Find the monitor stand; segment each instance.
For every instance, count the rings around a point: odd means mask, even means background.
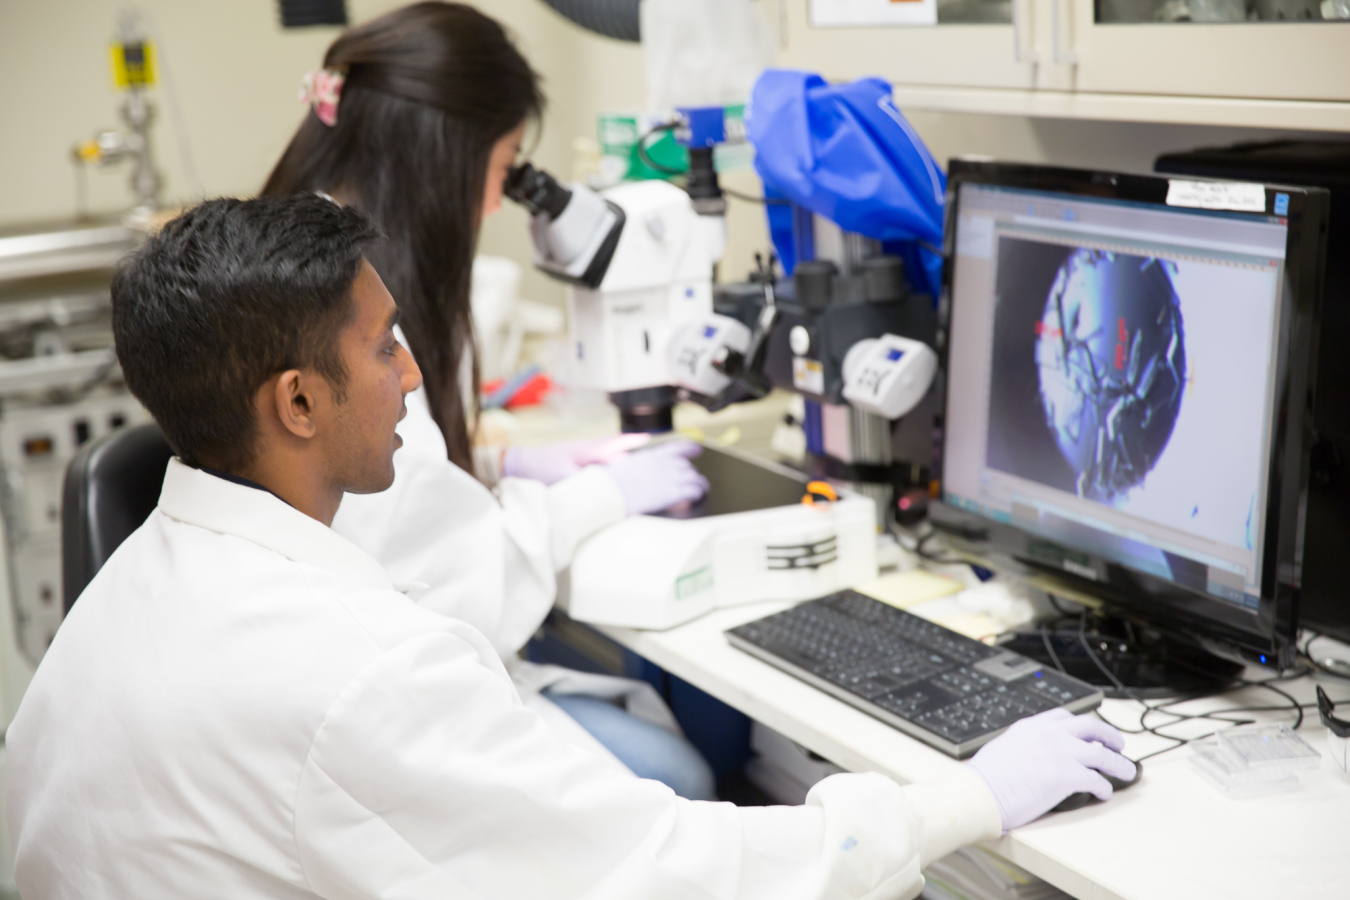
[[[1150,699],[1220,692],[1230,687],[1241,675],[1244,666],[1213,654],[1194,643],[1127,618],[1089,610],[1081,635],[1078,616],[1039,626],[1031,625],[1019,630],[1000,645],[1101,688],[1108,697]],[[1094,661],[1083,645],[1085,637],[1097,659],[1130,693],[1122,692]]]

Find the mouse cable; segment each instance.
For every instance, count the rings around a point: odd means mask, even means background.
[[[1192,738],[1182,738],[1166,734],[1159,730],[1190,721],[1207,720],[1229,723],[1230,727],[1254,723],[1252,719],[1231,719],[1225,717],[1250,712],[1279,711],[1293,711],[1297,716],[1292,731],[1300,728],[1304,720],[1304,708],[1313,708],[1316,703],[1301,703],[1283,689],[1273,686],[1278,682],[1294,680],[1308,674],[1311,669],[1307,665],[1287,673],[1260,680],[1238,679],[1237,688],[1256,688],[1268,690],[1288,700],[1290,705],[1229,707],[1202,713],[1185,713],[1173,711],[1168,707],[1229,692],[1231,688],[1178,697],[1156,704],[1150,704],[1124,685],[1100,659],[1090,645],[1086,633],[1087,609],[1079,615],[1078,641],[1091,660],[1118,691],[1141,706],[1138,729],[1123,728],[1111,722],[1098,709],[1093,712],[1100,720],[1126,733],[1135,734],[1149,734],[1173,742],[1172,746],[1135,758],[1136,762],[1172,751],[1188,744],[1218,734],[1217,730]],[[1041,626],[1040,633],[1047,652],[1059,671],[1068,674],[1052,646],[1046,626]],[[1147,724],[1148,715],[1158,713],[1172,717],[1173,721],[1154,726]],[[1064,613],[1055,596],[1047,593],[1055,610]]]
[[[1166,707],[1214,695],[1206,694],[1176,698],[1148,707],[1150,711],[1154,710],[1176,718],[1171,722],[1138,730],[1120,729],[1129,733],[1149,733],[1174,742],[1173,746],[1158,750],[1137,758],[1135,762],[1172,751],[1195,741],[1202,740],[1217,734],[1218,730],[1190,738],[1181,738],[1163,733],[1159,729],[1167,728],[1185,721],[1205,719],[1230,723],[1230,727],[1255,723],[1253,719],[1231,719],[1225,717],[1245,713],[1291,711],[1296,712],[1297,718],[1293,728],[1297,729],[1304,720],[1304,710],[1316,707],[1316,702],[1301,703],[1281,689],[1275,688],[1265,682],[1247,681],[1241,687],[1263,687],[1279,694],[1292,701],[1287,705],[1247,706],[1227,707],[1205,713],[1185,714],[1171,711]],[[1098,711],[1098,717],[1119,728],[1107,720]],[[1141,725],[1146,716],[1146,712],[1141,715]]]
[[[1086,626],[1087,610],[1085,609],[1079,619],[1078,635],[1080,644],[1097,667],[1121,693],[1141,706],[1143,710],[1140,715],[1139,730],[1130,733],[1148,733],[1160,738],[1175,742],[1174,746],[1146,755],[1153,756],[1176,749],[1198,738],[1184,739],[1162,733],[1160,729],[1196,719],[1211,718],[1213,714],[1185,714],[1175,712],[1148,704],[1133,691],[1126,687],[1100,659],[1092,648],[1086,637]],[[1161,712],[1166,715],[1174,717],[1174,721],[1157,726],[1148,726],[1147,721],[1148,715],[1154,712]],[[1094,712],[1103,722],[1107,721],[1099,710]],[[1299,709],[1299,722],[1302,722],[1302,711]],[[1138,757],[1137,762],[1147,757]],[[1211,732],[1206,738],[1216,732]]]

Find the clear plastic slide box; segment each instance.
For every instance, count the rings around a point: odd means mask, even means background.
[[[1191,744],[1191,760],[1194,766],[1224,794],[1237,800],[1287,792],[1297,789],[1299,774],[1320,767],[1320,754],[1285,724],[1237,726]]]

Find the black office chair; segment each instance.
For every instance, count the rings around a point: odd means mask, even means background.
[[[63,488],[61,529],[64,610],[67,614],[82,591],[119,545],[143,523],[156,506],[172,451],[159,428],[153,423],[114,432],[80,450],[66,470]]]

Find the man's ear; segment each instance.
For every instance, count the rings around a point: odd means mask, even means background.
[[[315,379],[312,374],[308,376],[298,370],[288,370],[277,376],[273,393],[273,398],[276,415],[284,428],[298,437],[309,439],[314,437],[317,432],[317,424],[315,420],[316,398],[313,391]]]

